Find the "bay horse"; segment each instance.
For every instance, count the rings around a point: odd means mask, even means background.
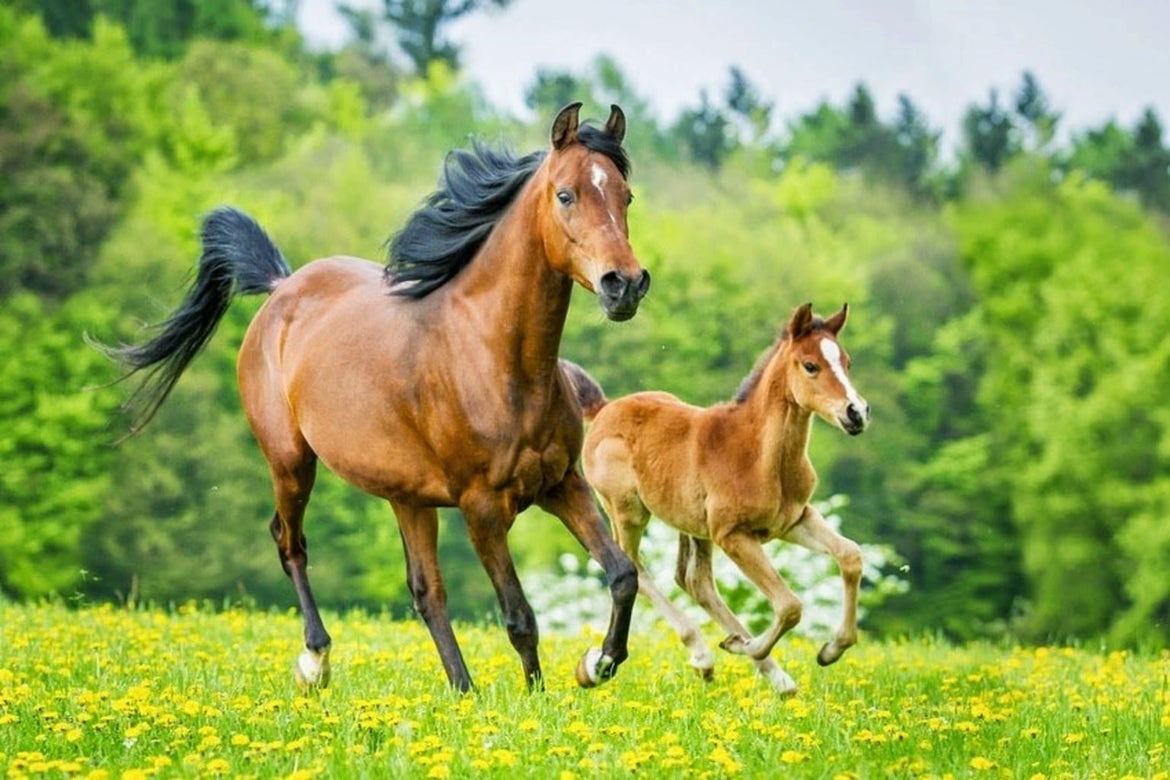
[[[253,219],[232,207],[215,209],[204,219],[198,274],[184,301],[147,344],[104,348],[133,373],[148,372],[135,394],[140,410],[131,434],[151,419],[194,356],[205,346],[235,294],[270,294],[248,327],[239,351],[237,373],[244,412],[270,468],[276,507],[269,529],[302,608],[305,647],[294,667],[300,685],[328,685],[330,641],[310,588],[303,520],[319,461],[353,485],[391,503],[401,536],[414,608],[428,627],[450,685],[463,692],[474,686],[447,614],[447,596],[437,557],[437,506],[461,509],[471,541],[497,593],[508,637],[520,657],[528,689],[542,687],[536,620],[516,573],[505,538],[518,512],[534,503],[559,518],[605,570],[614,605],[604,642],[583,656],[575,673],[584,688],[608,680],[627,657],[628,625],[637,589],[635,568],[611,537],[577,465],[583,436],[581,411],[557,359],[574,281],[596,295],[607,318],[618,322],[634,316],[651,280],[634,255],[628,238],[629,162],[623,146],[626,117],[615,104],[603,128],[579,121],[580,102],[562,108],[551,126],[551,148],[520,157],[480,145],[449,153],[438,188],[392,239],[386,266],[345,255],[319,259],[293,273],[278,248]]]
[[[837,339],[846,322],[848,305],[827,319],[814,316],[810,303],[800,306],[742,384],[733,401],[705,409],[690,405],[665,392],[641,392],[608,402],[597,383],[577,365],[564,368],[580,398],[589,426],[582,455],[585,474],[609,517],[619,544],[637,565],[639,588],[678,634],[691,653],[690,663],[706,680],[713,674],[714,656],[698,627],[662,594],[638,559],[639,545],[650,516],[656,516],[681,532],[675,581],[730,635],[719,645],[729,652],[750,656],[759,671],[783,695],[795,694],[796,684],[769,655],[777,641],[801,619],[801,602],[771,565],[761,545],[768,540],[783,539],[835,557],[845,586],[844,617],[834,639],[823,646],[816,658],[821,665],[833,664],[857,640],[856,605],[862,562],[859,547],[833,529],[809,502],[817,479],[807,451],[814,414],[852,436],[866,430],[870,409],[849,380],[850,358]],[[767,598],[775,614],[770,628],[753,638],[716,591],[712,575],[712,542],[718,545]]]

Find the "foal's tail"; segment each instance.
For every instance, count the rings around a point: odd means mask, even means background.
[[[134,418],[127,436],[135,434],[152,419],[188,365],[210,340],[233,298],[240,294],[270,293],[277,283],[291,274],[291,269],[279,250],[255,220],[235,208],[219,207],[205,217],[201,229],[202,250],[195,280],[182,303],[165,321],[153,327],[158,335],[144,344],[109,346],[89,340],[93,345],[127,369],[120,382],[145,369],[145,377],[125,405]]]
[[[574,391],[581,407],[585,422],[591,422],[608,401],[599,383],[579,365],[565,359],[559,359],[559,365]]]

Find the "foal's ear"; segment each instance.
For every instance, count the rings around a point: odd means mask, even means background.
[[[615,104],[611,104],[611,113],[606,124],[606,131],[616,142],[620,144],[624,138],[626,131],[626,119],[624,113],[620,107]]]
[[[551,141],[554,149],[561,150],[576,140],[579,121],[579,113],[582,103],[574,102],[564,107],[558,114],[553,124],[551,132]]]
[[[844,303],[840,311],[830,317],[825,323],[825,328],[835,336],[842,330],[847,320],[848,312],[848,304]]]
[[[801,305],[796,309],[791,318],[787,327],[787,331],[791,339],[795,340],[803,337],[812,331],[814,320],[812,310],[812,302]]]

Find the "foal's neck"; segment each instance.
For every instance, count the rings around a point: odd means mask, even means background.
[[[792,395],[787,377],[786,360],[787,352],[786,345],[781,345],[766,368],[757,386],[745,402],[751,423],[757,432],[762,466],[770,473],[777,475],[783,484],[795,479],[792,489],[799,491],[811,490],[811,486],[804,487],[810,476],[815,480],[807,453],[813,419],[812,412],[800,406]]]

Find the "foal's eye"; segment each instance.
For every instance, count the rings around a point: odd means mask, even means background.
[[[820,368],[816,363],[810,362],[804,362],[803,365],[804,370],[810,375],[815,375],[819,372]]]
[[[562,189],[557,192],[556,196],[560,203],[566,206],[570,205],[575,201],[575,197],[572,191],[567,189]]]
[[[634,195],[632,192],[627,195],[626,202],[627,208],[630,204],[631,205],[634,200]]]

